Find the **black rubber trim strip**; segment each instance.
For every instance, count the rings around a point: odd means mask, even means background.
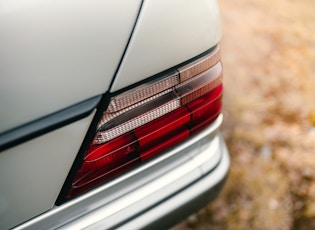
[[[58,206],[64,203],[69,200],[67,196],[71,188],[72,182],[76,175],[77,171],[81,166],[83,161],[83,157],[85,152],[89,146],[95,135],[96,129],[97,129],[97,125],[103,115],[103,112],[107,109],[110,99],[113,94],[108,92],[103,95],[101,100],[97,108],[97,110],[87,133],[80,148],[75,160],[66,179],[60,192],[55,203]],[[115,71],[114,76],[110,84],[109,90],[111,88],[121,64],[129,46],[132,37],[140,15],[144,1],[142,0],[132,29],[128,40],[124,50],[121,58]]]
[[[89,146],[95,135],[98,123],[107,107],[110,101],[110,95],[106,92],[101,98],[100,102],[96,108],[96,112],[89,128],[81,145],[77,155],[71,168],[60,192],[55,203],[57,206],[69,200],[67,197],[66,197],[71,188],[72,182],[77,172],[77,171],[81,166],[83,161],[83,157],[86,150]]]
[[[102,96],[100,95],[89,99],[69,107],[54,113],[31,122],[0,134],[0,152],[17,145],[39,136],[71,123],[78,120],[83,118],[91,114],[94,109],[96,108],[100,101]]]

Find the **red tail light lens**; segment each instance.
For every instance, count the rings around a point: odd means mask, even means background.
[[[221,111],[222,85],[222,66],[220,61],[219,46],[213,52],[193,62],[186,65],[167,75],[146,83],[112,98],[108,107],[99,123],[95,136],[84,156],[82,165],[77,171],[71,185],[67,198],[72,198],[101,184],[142,163],[183,141],[211,124]]]

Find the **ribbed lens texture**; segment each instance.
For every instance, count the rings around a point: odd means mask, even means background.
[[[148,86],[142,86],[142,85],[134,89],[128,91],[113,98],[111,101],[107,110],[110,114],[114,112],[119,111],[127,107],[137,103],[172,87],[178,84],[179,82],[179,78],[178,73],[174,73],[166,78],[165,77],[165,76],[158,79],[152,84]]]
[[[222,66],[219,60],[218,49],[216,52],[178,69],[178,73],[169,75],[167,79],[159,79],[136,88],[134,94],[131,90],[113,98],[109,110],[105,111],[94,139],[89,148],[85,153],[81,167],[77,172],[72,182],[72,186],[67,198],[72,198],[123,173],[152,158],[199,132],[211,124],[220,113],[222,104]],[[114,115],[113,111],[123,110]]]

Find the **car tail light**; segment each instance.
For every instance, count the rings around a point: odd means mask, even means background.
[[[222,68],[220,57],[219,46],[209,53],[162,76],[117,95],[111,97],[109,104],[98,124],[95,135],[88,148],[83,155],[80,166],[72,176],[70,188],[67,193],[66,199],[70,199],[99,185],[146,161],[188,138],[211,124],[221,111],[222,83]]]

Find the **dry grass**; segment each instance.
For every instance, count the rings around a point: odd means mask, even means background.
[[[315,69],[315,2],[311,0],[280,0],[276,1],[252,0],[220,0],[223,28],[223,59],[225,71],[225,106],[224,110],[225,120],[223,132],[228,144],[232,159],[232,165],[229,179],[224,189],[218,198],[204,209],[179,225],[178,229],[315,229],[315,127]]]

